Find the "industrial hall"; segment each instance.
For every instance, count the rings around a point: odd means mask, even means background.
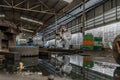
[[[0,80],[120,80],[120,0],[0,0]]]

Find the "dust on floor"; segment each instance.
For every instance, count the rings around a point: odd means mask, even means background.
[[[0,72],[0,80],[48,80],[48,76],[42,76],[41,74],[35,73],[26,73],[28,72],[16,73],[12,74],[5,72]],[[54,80],[73,80],[68,78],[63,78],[59,77],[56,76]]]

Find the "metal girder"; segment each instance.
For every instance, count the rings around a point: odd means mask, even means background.
[[[44,5],[47,9],[51,9],[49,7],[40,0],[39,1],[40,3]]]
[[[29,9],[34,9],[40,7],[42,5],[36,5],[32,7]]]
[[[50,14],[51,15],[55,15],[55,13],[53,12],[47,12],[50,10],[46,11],[47,10],[43,11],[45,10],[42,11],[29,9],[19,7],[13,6],[1,5],[0,6],[0,7],[9,8],[11,8],[19,10],[27,11],[40,13]]]
[[[86,17],[85,12],[85,0],[83,0],[82,4],[83,6],[82,19],[82,32],[84,36],[85,33],[85,21]]]
[[[13,0],[11,1],[12,5],[13,7],[14,5],[14,1]]]
[[[40,18],[42,21],[43,19],[46,15],[45,14],[41,17],[43,18]],[[50,11],[50,10],[55,12],[55,10],[53,9],[48,10]],[[48,11],[47,9],[46,11]]]
[[[23,0],[23,1],[16,4],[15,3],[15,7],[17,7],[24,4],[27,0]],[[24,11],[21,11],[19,16],[23,16],[22,15]]]
[[[31,12],[37,12],[37,13],[45,13],[45,14],[55,15],[55,13],[54,12],[52,12],[52,10],[45,4],[42,1],[38,0],[37,4],[35,6],[30,7],[30,1],[29,0],[24,0],[16,4],[14,4],[14,1],[13,0],[11,0],[11,3],[8,2],[7,0],[3,0],[5,4],[2,5],[0,5],[0,7],[4,7],[4,8],[13,8],[13,9],[17,9],[17,10],[31,11]],[[26,8],[20,7],[20,5],[25,4],[27,5]],[[38,9],[38,10],[34,10],[35,8],[41,7],[42,9],[41,10]],[[46,9],[43,9],[43,8],[46,8]],[[40,4],[38,4],[40,2]],[[19,6],[19,7],[18,7]],[[50,12],[51,11],[51,12]]]
[[[15,5],[15,7],[16,7],[24,3],[25,2],[27,1],[25,0]]]
[[[29,0],[27,0],[27,9],[30,9],[30,4]]]
[[[46,14],[43,15],[42,17],[39,17],[39,19],[43,20],[43,17],[45,17]],[[47,0],[45,3],[47,3],[49,0]],[[35,16],[38,17],[39,14]],[[51,10],[51,11],[53,11]],[[42,8],[42,7],[41,8]],[[42,9],[41,9],[42,10]]]
[[[46,15],[44,14],[41,19],[42,21],[43,19]],[[46,3],[49,1],[50,0],[47,0]],[[50,7],[53,8],[54,8],[55,7]],[[55,5],[56,5],[56,4],[55,3]],[[53,10],[54,10],[55,9],[53,9]]]
[[[42,27],[43,26],[39,26],[36,30],[35,33],[37,33]]]
[[[15,24],[18,26],[16,27],[21,28],[27,28],[25,27],[30,28],[34,29],[31,27],[32,26],[25,23],[20,22]]]
[[[45,21],[46,22],[50,20],[53,16],[56,16],[56,14],[52,16]],[[55,4],[55,8],[56,6],[59,2],[61,0],[58,0]],[[53,5],[53,7],[54,7],[54,6]],[[57,15],[58,15],[58,14],[57,13]]]
[[[8,1],[4,0],[3,0],[8,6],[12,6],[11,5]]]

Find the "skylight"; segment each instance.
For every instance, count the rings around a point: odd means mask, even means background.
[[[68,3],[70,3],[74,0],[62,0]]]
[[[43,23],[35,20],[24,17],[19,17],[23,20],[25,20],[30,22],[37,23],[41,25],[43,25]]]

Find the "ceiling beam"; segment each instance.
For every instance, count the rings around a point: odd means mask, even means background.
[[[60,9],[57,13],[60,13],[58,12],[64,9],[64,8],[68,6],[69,5],[65,5],[64,7]],[[54,16],[55,15],[51,16],[48,20],[48,21]]]
[[[4,0],[3,0],[8,6],[12,6],[11,5],[8,1]]]
[[[59,0],[57,0],[55,4],[53,4],[53,6],[50,8],[54,8],[55,5],[56,8],[56,6],[59,2]],[[40,19],[43,20],[43,18],[47,15],[43,14],[45,15]],[[55,10],[54,9],[54,11],[55,11]]]
[[[36,5],[32,7],[29,9],[34,9],[40,7],[42,5]]]
[[[11,0],[12,6],[14,6],[14,2],[15,1]]]
[[[17,6],[21,5],[27,1],[25,0],[15,5],[15,7],[19,7]]]
[[[38,19],[43,20],[43,18],[47,15],[45,14],[42,16],[43,17]],[[50,10],[55,12],[55,10],[53,9]]]
[[[40,3],[44,5],[47,9],[51,9],[49,7],[40,0],[39,1]]]
[[[52,15],[55,15],[55,13],[46,11],[42,10],[44,11],[35,10],[23,8],[13,6],[1,5],[0,6],[0,7],[9,8],[11,8],[19,10],[28,11],[32,12],[41,13]]]
[[[35,32],[35,33],[39,32],[39,31],[42,27],[43,26],[38,26]]]
[[[30,9],[30,2],[31,1],[27,0],[27,9]]]
[[[18,20],[14,23],[18,26],[16,27],[21,27],[21,24],[23,28],[27,28],[25,27],[28,26],[32,28],[33,30],[35,26],[36,29],[36,25],[30,24],[29,23],[25,21],[26,22],[19,20]]]
[[[35,18],[38,18],[41,19],[41,17],[39,18],[39,13],[38,16],[37,14]],[[47,3],[49,1],[47,0],[45,3]],[[42,8],[42,6],[40,7]],[[41,10],[42,10],[43,9],[41,9]],[[45,15],[45,14],[44,13],[44,15]]]
[[[57,13],[57,16],[59,16],[65,13],[64,13],[66,10],[72,3],[69,4],[64,6],[63,8],[60,9]],[[48,22],[52,17],[54,17],[54,15],[51,16],[50,18],[45,21],[47,25]],[[46,28],[47,26],[45,27]],[[75,1],[74,1],[75,2]],[[79,2],[80,2],[80,1]],[[60,13],[59,12],[60,12]],[[58,13],[59,13],[59,14]]]
[[[43,22],[47,22],[44,24],[48,24],[48,22],[51,18],[55,16],[56,15],[53,15],[50,17],[45,21]],[[55,4],[54,6],[53,4],[53,8],[55,5],[55,8],[58,4],[60,0],[58,0]]]

